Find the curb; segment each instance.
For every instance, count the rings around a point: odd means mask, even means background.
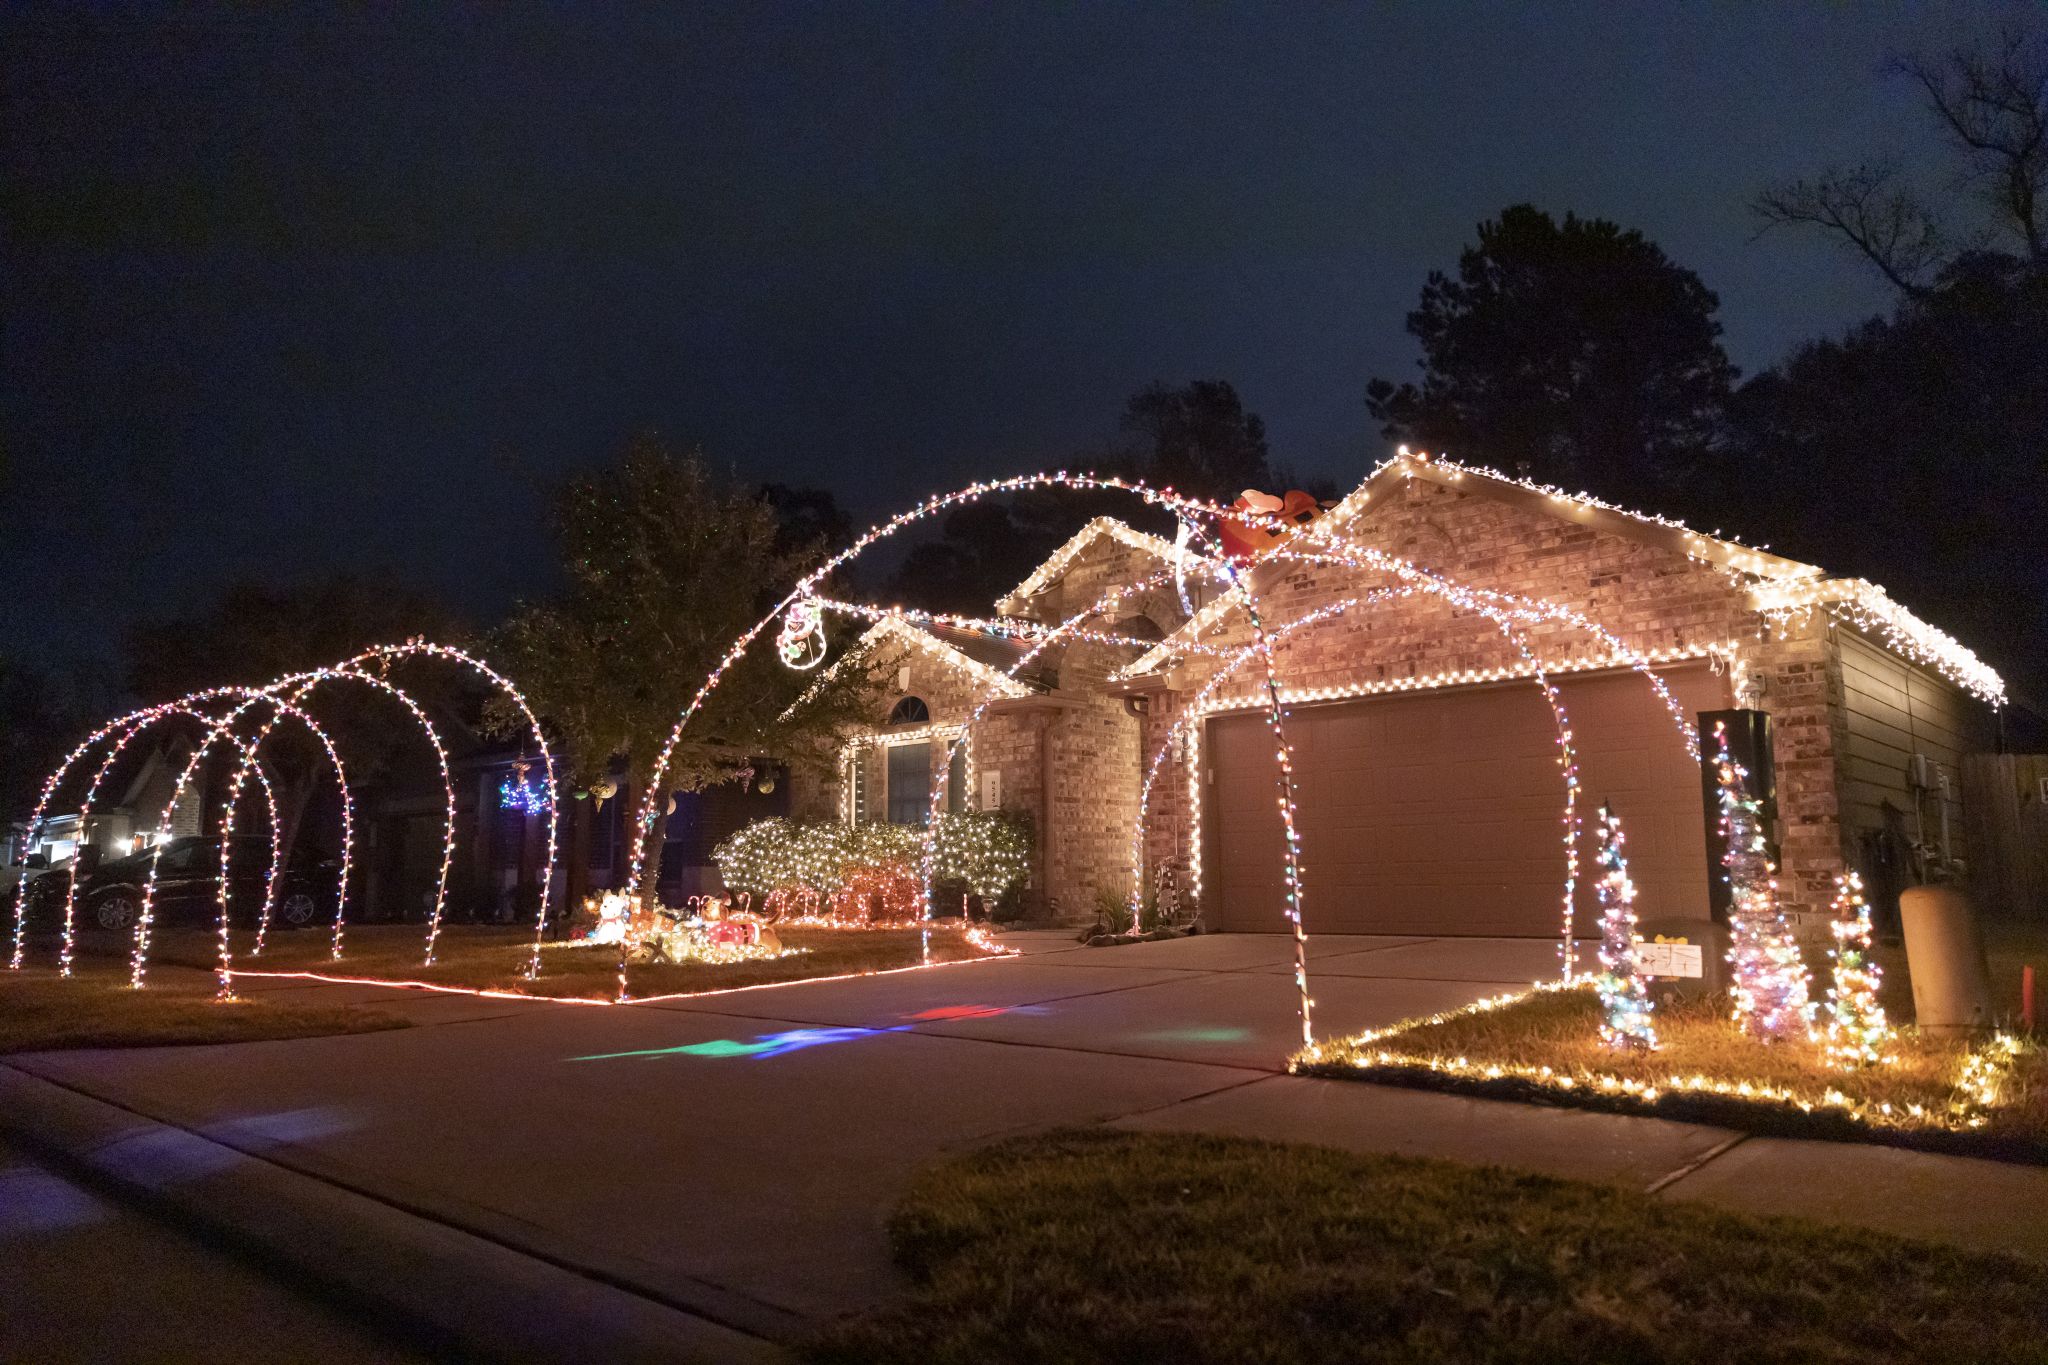
[[[377,1315],[429,1346],[437,1359],[514,1362],[787,1362],[790,1355],[774,1343],[392,1206],[182,1128],[164,1124],[0,1062],[0,1131],[114,1197],[241,1252],[288,1281]]]

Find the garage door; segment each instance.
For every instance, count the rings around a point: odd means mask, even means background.
[[[1544,936],[1556,934],[1563,873],[1562,792],[1552,715],[1533,682],[1523,682],[1395,695],[1292,709],[1288,732],[1296,750],[1307,926],[1312,931]],[[1593,810],[1608,800],[1623,819],[1640,918],[1707,917],[1707,880],[1698,767],[1688,758],[1669,713],[1640,676],[1627,670],[1557,680],[1572,722],[1589,835]],[[1226,930],[1282,931],[1279,821],[1271,740],[1263,715],[1244,713],[1210,720],[1204,746],[1203,831],[1205,898],[1211,923]],[[1728,705],[1724,683],[1700,663],[1661,671],[1687,717]],[[1578,933],[1597,933],[1591,838],[1587,838],[1576,915]]]

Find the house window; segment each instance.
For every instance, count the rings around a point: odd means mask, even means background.
[[[895,725],[929,722],[930,714],[927,704],[920,698],[913,696],[906,696],[896,703],[889,716],[887,724]]]
[[[887,750],[887,819],[890,824],[926,824],[929,812],[932,780],[930,742],[890,746]]]
[[[967,788],[967,741],[963,735],[952,747],[948,764],[946,809],[953,814],[967,810],[969,795]]]

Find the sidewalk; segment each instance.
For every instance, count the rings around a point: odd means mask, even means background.
[[[1496,1163],[1753,1212],[1798,1215],[2048,1259],[2048,1170],[1873,1147],[1753,1138],[1706,1126],[1281,1075],[1297,1027],[1286,940],[1236,935],[1088,951],[1049,934],[1009,960],[617,1008],[569,1007],[289,982],[250,983],[266,997],[335,999],[349,991],[419,1020],[413,1029],[268,1044],[16,1056],[0,1069],[0,1128],[40,1123],[45,1141],[70,1142],[83,1161],[110,1150],[186,1153],[153,1187],[147,1163],[99,1163],[143,1190],[208,1189],[213,1170],[252,1171],[335,1197],[321,1217],[367,1219],[353,1245],[373,1266],[380,1237],[419,1234],[487,1248],[521,1302],[570,1303],[596,1291],[720,1333],[734,1349],[797,1341],[818,1322],[877,1303],[899,1289],[883,1227],[904,1183],[929,1161],[1003,1137],[1068,1123],[1214,1132]],[[1547,948],[1506,941],[1318,940],[1318,1012],[1330,1031],[1389,1023],[1526,982]],[[123,1148],[48,1123],[52,1090],[70,1105],[100,1105],[133,1129]],[[272,1196],[252,1188],[236,1198],[194,1200],[204,1213],[278,1239]]]

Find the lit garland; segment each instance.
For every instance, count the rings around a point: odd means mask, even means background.
[[[1863,895],[1860,875],[1853,871],[1837,877],[1833,911],[1832,985],[1828,992],[1827,1057],[1839,1067],[1853,1069],[1891,1060],[1884,1052],[1894,1035],[1877,997],[1881,976],[1880,968],[1868,958],[1872,934],[1871,912]]]
[[[1573,983],[1544,983],[1331,1042],[1307,1046],[1290,1061],[1289,1070],[1299,1075],[1324,1066],[1347,1066],[1361,1071],[1392,1070],[1424,1071],[1466,1081],[1514,1080],[1564,1094],[1592,1094],[1611,1100],[1635,1101],[1647,1109],[1665,1095],[1703,1096],[1785,1106],[1805,1114],[1828,1113],[1877,1130],[1958,1132],[1984,1128],[1990,1112],[2006,1102],[2006,1088],[2019,1060],[2031,1050],[2015,1036],[2000,1034],[1964,1057],[1958,1069],[1954,1096],[1945,1107],[1860,1100],[1831,1086],[1817,1091],[1745,1080],[1727,1081],[1696,1074],[1647,1081],[1586,1068],[1474,1060],[1463,1055],[1415,1054],[1380,1046],[1397,1035],[1515,1006],[1545,992],[1587,988],[1591,983],[1583,978]]]
[[[1602,944],[1599,955],[1602,971],[1595,981],[1605,1014],[1600,1035],[1610,1047],[1627,1050],[1656,1050],[1659,1042],[1650,1016],[1652,1008],[1635,956],[1636,918],[1634,911],[1635,887],[1628,873],[1620,819],[1603,804],[1596,825],[1597,859],[1602,875],[1595,888],[1602,911]]]
[[[1725,851],[1723,860],[1731,892],[1729,957],[1735,1020],[1752,1035],[1768,1040],[1806,1035],[1811,1029],[1813,1014],[1809,977],[1777,900],[1775,871],[1767,855],[1758,802],[1749,789],[1747,771],[1731,756],[1725,722],[1715,723],[1715,765]]]

